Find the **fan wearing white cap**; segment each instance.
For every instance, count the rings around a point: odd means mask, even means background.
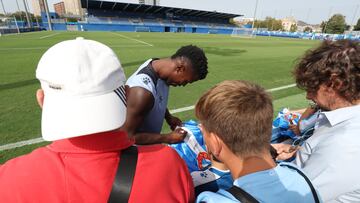
[[[134,137],[137,144],[172,143],[182,142],[186,135],[186,132],[180,128],[176,129],[177,126],[182,126],[182,121],[178,118],[171,115],[167,107],[169,91],[169,86],[184,86],[188,84],[205,78],[208,72],[207,59],[203,50],[197,46],[191,45],[180,47],[171,57],[159,59],[150,59],[140,66],[136,72],[126,81],[127,92],[127,100],[128,104],[126,120],[123,129],[129,133],[129,136]],[[164,118],[173,132],[166,134],[160,134],[163,124]]]
[[[126,119],[125,76],[119,60],[116,55],[109,47],[96,41],[79,38],[75,40],[69,40],[61,42],[48,49],[40,59],[36,72],[36,76],[41,83],[41,87],[36,94],[38,102],[42,109],[42,117],[41,126],[43,139],[53,142],[45,147],[41,147],[26,155],[11,160],[0,166],[0,202],[108,202],[118,165],[125,167],[122,163],[122,150],[126,149],[134,144],[125,131],[120,130]],[[165,145],[137,146],[138,155],[136,167],[128,202],[194,202],[193,183],[185,164],[175,151]],[[169,178],[163,174],[171,174],[175,177]],[[155,186],[167,186],[160,189]]]

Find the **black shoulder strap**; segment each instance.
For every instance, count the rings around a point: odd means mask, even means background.
[[[227,190],[230,193],[238,200],[242,203],[260,203],[255,198],[245,191],[239,187],[235,186],[233,186]]]
[[[319,198],[316,192],[316,191],[311,182],[308,178],[302,171],[295,167],[287,164],[282,164],[280,165],[285,166],[292,169],[296,171],[302,176],[303,176],[303,177],[309,186],[313,195],[313,196],[315,203],[319,203],[319,201],[320,203]]]
[[[238,200],[242,203],[258,203],[258,201],[251,195],[239,187],[235,186],[232,186],[231,188],[227,190],[230,193]],[[313,195],[314,201],[316,203],[320,203],[319,198],[314,187],[313,186],[311,182],[305,174],[300,170],[293,166],[285,164],[281,164],[281,166],[285,166],[294,170],[298,172],[305,180],[309,186]]]
[[[132,185],[133,180],[135,175],[136,167],[138,156],[138,151],[136,146],[131,146],[121,152],[119,164],[113,184],[108,203],[123,203],[128,202]]]

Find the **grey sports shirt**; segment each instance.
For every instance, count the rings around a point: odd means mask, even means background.
[[[160,79],[157,75],[152,69],[151,62],[157,59],[149,59],[143,64],[138,68],[138,70],[129,77],[126,83],[126,85],[130,87],[140,87],[145,89],[153,94],[154,100],[154,104],[152,108],[149,113],[145,116],[144,121],[141,125],[137,130],[137,132],[160,133],[162,128],[163,123],[167,106],[168,99],[169,87],[164,80]]]

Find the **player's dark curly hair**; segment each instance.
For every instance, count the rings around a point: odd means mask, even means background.
[[[189,59],[191,63],[192,67],[192,68],[197,75],[199,80],[204,79],[208,73],[207,58],[205,55],[204,51],[200,48],[196,46],[192,45],[186,45],[188,46],[184,46],[177,50],[175,54],[171,56],[171,59],[174,59],[178,57],[185,57]]]
[[[305,55],[299,61],[293,73],[298,87],[299,87],[309,92],[317,92],[319,86],[323,84],[333,88],[338,92],[338,94],[350,102],[354,102],[360,98],[360,47],[359,42],[348,40],[340,40],[338,41],[324,41],[320,46],[315,49],[307,51]]]

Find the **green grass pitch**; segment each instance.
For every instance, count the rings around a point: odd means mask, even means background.
[[[42,32],[0,36],[0,146],[7,144],[40,137],[40,120],[41,112],[37,105],[34,92],[40,87],[39,83],[35,78],[35,72],[37,63],[44,52],[53,45],[64,40],[74,39],[78,36],[99,41],[111,47],[119,57],[127,76],[131,75],[146,59],[154,57],[167,57],[173,54],[180,46],[194,44],[204,49],[208,58],[209,66],[209,73],[206,79],[184,87],[171,88],[169,104],[169,109],[175,109],[193,105],[202,93],[214,85],[224,80],[239,79],[253,81],[268,89],[284,86],[294,83],[291,73],[296,60],[303,55],[304,51],[317,45],[318,41],[279,38],[259,37],[251,39],[235,38],[225,35],[170,33],[134,33],[112,32]],[[307,104],[303,91],[293,87],[272,93],[276,112],[282,107],[301,108]],[[0,163],[4,163],[8,159],[28,152],[47,143],[41,143],[10,150],[0,151]],[[175,114],[183,120],[194,119],[193,110]],[[163,132],[169,132],[168,127],[164,125]],[[58,57],[59,61],[68,59]]]

